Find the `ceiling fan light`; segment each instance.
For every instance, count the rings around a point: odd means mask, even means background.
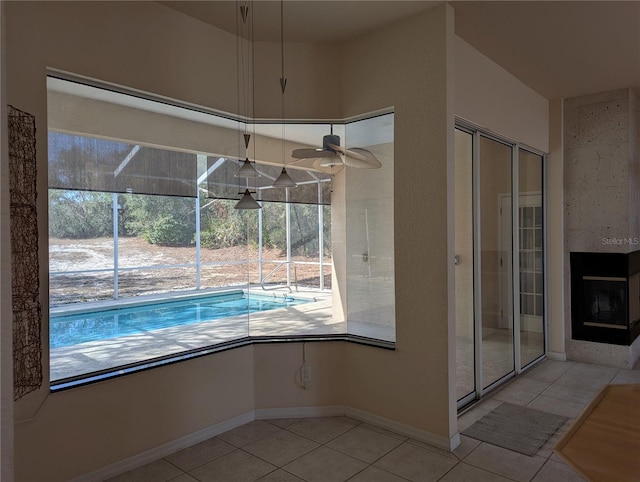
[[[235,175],[235,177],[242,178],[256,178],[262,176],[258,172],[253,165],[253,163],[246,158],[238,171]]]
[[[242,197],[234,207],[234,209],[244,210],[253,209],[260,209],[261,205],[253,198],[249,190],[250,189],[246,189]]]
[[[297,185],[286,171],[286,168],[283,167],[281,172],[277,179],[273,182],[272,186],[278,188],[297,187]]]

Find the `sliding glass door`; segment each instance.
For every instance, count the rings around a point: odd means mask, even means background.
[[[512,263],[512,211],[511,207],[512,191],[512,147],[492,139],[481,136],[479,140],[478,165],[479,189],[478,195],[479,213],[477,221],[479,233],[479,266],[480,280],[479,287],[480,304],[482,367],[482,387],[486,388],[514,371]]]
[[[471,128],[460,126],[455,132],[455,248],[457,392],[459,407],[483,395],[545,354],[544,294],[544,264],[543,155]]]

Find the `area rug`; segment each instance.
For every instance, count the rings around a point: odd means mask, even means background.
[[[567,419],[566,417],[507,403],[503,403],[461,432],[463,435],[530,456],[534,455],[540,448]]]

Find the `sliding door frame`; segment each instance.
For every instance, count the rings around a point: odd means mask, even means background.
[[[473,296],[474,356],[474,378],[475,390],[456,401],[459,410],[482,397],[510,379],[545,359],[548,348],[548,335],[547,276],[548,270],[547,261],[548,243],[546,234],[547,218],[547,155],[538,150],[491,132],[463,119],[456,118],[455,128],[472,136],[472,185],[473,239]],[[513,356],[513,365],[514,369],[486,387],[483,380],[482,323],[481,272],[481,241],[480,174],[480,138],[485,138],[509,146],[511,150],[511,293],[511,305]],[[520,282],[519,195],[519,159],[520,149],[541,157],[541,168],[542,234],[543,302],[543,354],[522,367],[521,348]]]

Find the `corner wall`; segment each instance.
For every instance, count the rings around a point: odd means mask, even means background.
[[[359,345],[349,346],[346,351],[347,405],[417,428],[439,446],[453,446],[457,443],[455,397],[451,398],[449,382],[456,377],[451,350],[451,326],[453,318],[450,309],[448,282],[453,256],[449,256],[448,217],[448,170],[453,161],[453,112],[450,104],[452,81],[449,62],[453,36],[453,12],[450,6],[442,5],[348,43],[343,50],[343,117],[393,106],[395,112],[394,167],[394,226],[396,297],[396,351],[392,352]]]

